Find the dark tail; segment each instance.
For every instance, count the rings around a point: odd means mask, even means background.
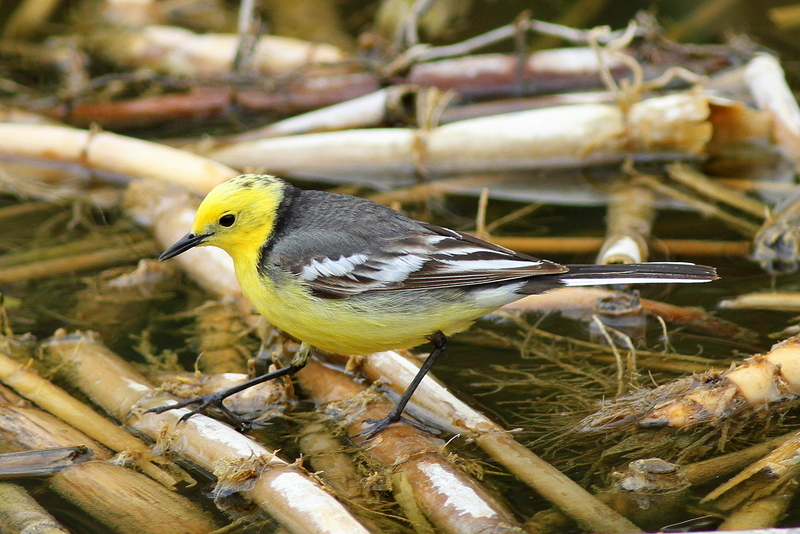
[[[698,283],[712,281],[718,279],[716,271],[713,267],[677,262],[652,262],[648,263],[598,265],[592,264],[583,264],[565,265],[569,270],[563,273],[533,277],[519,292],[524,293],[536,293],[557,287],[572,286],[584,286],[614,284],[671,283]]]
[[[563,284],[568,286],[583,285],[599,285],[613,283],[619,284],[634,283],[695,283],[716,280],[718,277],[714,268],[690,263],[670,262],[653,262],[649,263],[598,265],[566,265],[569,271],[559,276]]]

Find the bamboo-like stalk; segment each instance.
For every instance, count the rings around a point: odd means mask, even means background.
[[[48,483],[59,494],[94,517],[113,531],[122,534],[208,533],[215,528],[213,521],[200,507],[142,474],[108,462],[109,452],[89,437],[48,413],[9,402],[16,396],[4,386],[0,386],[0,417],[3,421],[0,431],[0,452],[83,445],[92,450],[97,459],[67,467],[49,479]]]
[[[204,194],[220,183],[238,174],[229,168],[200,156],[159,144],[106,132],[96,132],[58,126],[0,123],[0,155],[36,159],[58,163],[83,165],[92,169],[134,178],[158,178],[179,183],[194,191]]]
[[[759,226],[742,217],[730,213],[723,210],[711,203],[679,190],[665,183],[654,176],[639,174],[635,180],[650,187],[656,192],[679,201],[693,208],[705,216],[717,218],[725,224],[741,233],[745,236],[752,237],[758,232]]]
[[[49,482],[51,488],[64,498],[99,520],[112,530],[121,534],[207,533],[215,529],[213,521],[202,509],[183,496],[167,490],[148,478],[132,470],[97,461],[91,461],[64,470],[53,476]]]
[[[769,440],[735,452],[687,465],[680,468],[680,477],[693,486],[703,485],[726,476],[732,472],[739,470],[760,459],[788,440],[796,436],[796,432],[792,432],[782,436]],[[557,509],[551,509],[535,514],[525,525],[525,531],[538,534],[548,534],[566,531],[571,525],[570,519]],[[598,497],[604,502],[608,502],[609,494],[599,492]]]
[[[667,31],[666,36],[669,39],[675,41],[691,41],[695,38],[697,34],[708,32],[710,27],[714,27],[716,22],[724,19],[725,14],[735,9],[740,0],[710,0],[710,1],[697,5],[696,9],[685,19],[677,23]]]
[[[375,399],[366,405],[362,402],[351,403],[349,411],[346,407],[334,417],[343,420],[348,432],[358,444],[362,445],[370,455],[395,474],[400,474],[410,482],[415,502],[428,518],[444,532],[452,533],[509,532],[514,530],[516,523],[508,510],[493,498],[474,480],[451,466],[439,452],[444,442],[408,425],[394,425],[382,431],[368,443],[358,433],[368,428],[363,422],[363,418],[381,418],[391,407],[391,402]],[[300,385],[319,403],[328,405],[327,410],[334,410],[330,403],[348,401],[364,393],[365,386],[358,384],[346,375],[312,360],[296,375]]]
[[[782,441],[778,446],[761,458],[754,462],[734,477],[719,486],[704,497],[703,502],[718,501],[718,506],[722,504],[723,509],[730,509],[741,504],[743,500],[753,496],[763,496],[769,494],[768,488],[779,488],[794,478],[800,470],[800,465],[796,460],[800,446],[800,433],[796,432],[790,437]],[[761,479],[764,474],[769,475]]]
[[[65,468],[88,460],[92,458],[92,452],[85,446],[72,446],[70,447],[60,447],[30,451],[0,454],[0,479],[6,479],[26,477],[51,475]]]
[[[51,116],[57,117],[76,125],[98,124],[103,127],[118,129],[136,127],[143,127],[185,120],[189,117],[202,117],[206,119],[228,115],[233,104],[246,112],[288,115],[316,109],[345,101],[377,91],[380,87],[378,73],[362,72],[335,76],[294,77],[277,88],[266,86],[234,87],[229,84],[215,84],[189,88],[186,92],[161,94],[152,96],[138,96],[126,99],[84,102],[75,102],[68,106],[59,104],[45,111]],[[195,144],[197,152],[204,152],[205,140]],[[187,146],[187,141],[164,142]]]
[[[578,317],[589,321],[597,300],[612,297],[617,292],[607,289],[588,287],[572,287],[559,289],[536,295],[530,295],[503,307],[504,310],[515,310],[547,313],[552,312],[560,312],[571,317]],[[733,339],[747,339],[756,336],[753,332],[732,322],[726,321],[712,315],[700,308],[678,306],[648,299],[641,299],[642,306],[649,313],[659,316],[669,323],[679,325]]]
[[[625,533],[640,532],[640,529],[599,501],[589,493],[517,441],[506,431],[459,400],[433,379],[426,377],[414,394],[413,404],[424,409],[423,419],[434,416],[437,425],[471,435],[478,445],[515,475],[533,488],[589,530],[606,533]],[[378,379],[397,392],[402,392],[416,373],[417,367],[394,351],[389,351],[368,355],[359,368],[374,381]]]
[[[643,390],[609,403],[599,411],[585,418],[577,427],[583,431],[598,431],[624,428],[633,425],[655,427],[670,426],[676,428],[688,428],[701,424],[715,424],[738,413],[743,408],[757,409],[778,401],[795,397],[800,391],[800,337],[795,336],[773,346],[769,353],[755,355],[739,365],[726,371],[710,369],[704,375],[681,378],[648,391]]]
[[[248,373],[247,353],[240,344],[250,329],[243,323],[239,309],[227,302],[208,302],[193,312],[197,319],[197,336],[199,343],[199,355],[197,365],[201,371],[208,374],[227,373]]]
[[[46,260],[57,259],[83,254],[107,248],[120,248],[124,246],[131,246],[145,241],[146,235],[141,232],[125,232],[125,233],[97,236],[95,235],[58,245],[37,248],[6,254],[0,257],[0,269],[20,265],[26,265]]]
[[[128,28],[123,29],[110,24],[106,26],[96,26],[86,37],[85,43],[100,55],[124,68],[146,68],[176,76],[199,77],[223,76],[231,73],[238,44],[238,36],[234,34],[207,33],[199,34],[180,27],[151,25],[136,29]],[[344,60],[344,54],[337,48],[329,44],[311,43],[287,37],[267,35],[259,37],[251,61],[252,67],[262,74],[285,74],[315,64],[334,63]]]
[[[522,252],[534,254],[581,254],[598,252],[605,241],[603,238],[545,237],[507,237],[491,236],[488,241]],[[648,242],[648,248],[678,256],[709,256],[716,257],[720,256],[747,257],[749,253],[750,245],[749,241],[726,241],[671,239],[653,239]]]
[[[25,0],[17,5],[14,11],[8,19],[3,30],[3,39],[14,40],[23,40],[29,37],[43,26],[47,19],[60,3],[60,0]]]
[[[647,239],[649,239],[655,215],[654,203],[655,197],[651,189],[636,184],[622,183],[612,191],[607,209],[606,232],[607,237],[600,251],[596,262],[600,264],[621,263],[635,263],[646,261],[648,257]]]
[[[0,484],[0,531],[5,532],[45,534],[69,534],[68,530],[64,527],[35,500],[28,493],[24,488],[15,484],[4,482]]]
[[[789,31],[796,28],[800,25],[800,5],[796,4],[769,8],[768,15],[771,21],[783,31]]]
[[[800,165],[800,107],[786,81],[785,73],[777,58],[768,54],[762,53],[754,56],[745,66],[744,77],[748,87],[759,108],[768,112],[772,117],[772,133],[775,140],[782,151],[796,166]]]
[[[740,295],[732,299],[721,300],[717,307],[725,309],[750,309],[775,310],[793,312],[800,311],[800,292],[758,292],[756,293],[749,293]]]
[[[369,487],[359,473],[354,460],[352,444],[336,437],[328,426],[320,420],[315,420],[306,424],[302,424],[298,431],[298,444],[303,455],[304,461],[308,461],[315,474],[323,479],[328,487],[333,490],[340,500],[344,501],[367,529],[376,533],[388,531],[391,527],[387,524],[389,517],[379,516],[374,511],[379,510],[382,502],[380,494]],[[392,482],[393,493],[397,496],[397,490]],[[409,518],[416,524],[415,518]]]
[[[332,131],[379,126],[385,119],[390,110],[390,104],[397,102],[408,94],[413,94],[410,86],[399,85],[378,90],[367,95],[298,115],[279,121],[264,127],[230,136],[220,140],[225,144],[229,144],[267,138],[326,131]]]
[[[365,490],[361,483],[361,479],[353,462],[350,455],[344,452],[342,442],[334,436],[326,425],[321,422],[312,422],[303,426],[299,433],[300,437],[298,443],[305,457],[311,465],[312,469],[323,477],[325,481],[339,496],[347,501],[362,505],[366,503]]]
[[[750,532],[770,529],[776,526],[780,520],[784,518],[797,492],[795,487],[788,491],[755,499],[746,503],[731,513],[717,529],[719,531],[745,531]]]
[[[0,283],[7,283],[51,277],[59,275],[93,269],[99,269],[117,264],[131,262],[147,256],[152,256],[158,248],[154,240],[144,240],[121,247],[112,247],[70,256],[43,260],[28,264],[5,267],[0,266]]]
[[[0,347],[0,380],[22,396],[116,452],[131,454],[136,458],[137,465],[146,474],[168,487],[173,487],[180,481],[194,483],[185,472],[178,480],[172,475],[182,473],[178,467],[163,459],[152,455],[145,444],[97,413],[62,389],[43,378],[26,365],[15,362]],[[162,469],[166,466],[173,474]]]
[[[280,0],[269,0],[264,6],[268,13],[272,32],[279,35],[334,45],[344,50],[353,50],[355,46],[354,39],[344,28],[342,17],[339,12],[339,3],[333,0],[320,1],[312,0],[289,2],[284,2]]]
[[[796,433],[791,437],[784,441],[772,451],[714,490],[704,498],[703,502],[713,504],[716,509],[731,512],[718,530],[733,530],[767,528],[775,526],[784,515],[791,501],[799,488],[796,478],[800,470],[800,465],[797,461],[798,450],[800,446],[800,433]]]
[[[662,526],[682,517],[690,499],[690,485],[678,466],[657,458],[649,458],[631,461],[624,471],[615,473],[614,480],[608,488],[604,489],[598,497],[625,516],[642,526],[648,531],[658,531]]]
[[[178,425],[179,418],[186,413],[186,409],[168,411],[162,414],[142,414],[142,410],[162,405],[168,401],[163,397],[145,398],[155,393],[151,384],[124,361],[88,335],[61,335],[48,342],[48,354],[61,358],[60,372],[69,372],[72,383],[119,420],[159,442],[162,449],[174,452],[216,474],[219,479],[217,492],[240,491],[292,532],[314,534],[367,534],[365,530],[346,509],[296,467],[277,457],[276,453],[237,432],[229,426],[202,415],[196,415]]]
[[[701,485],[707,483],[743,468],[770,453],[784,442],[796,435],[796,431],[789,433],[735,452],[687,465],[682,468],[685,477],[693,485]]]
[[[634,103],[626,115],[617,105],[580,105],[555,107],[454,122],[424,133],[409,129],[375,129],[311,134],[241,143],[214,151],[208,155],[215,160],[237,167],[268,168],[272,173],[345,179],[351,181],[368,178],[372,184],[378,174],[389,180],[408,179],[421,168],[434,175],[544,168],[572,168],[595,164],[618,162],[630,157],[634,159],[657,159],[667,153],[692,157],[702,153],[712,134],[708,98],[699,95],[675,94]],[[314,158],[307,158],[309,152],[316,154]]]
[[[767,216],[768,208],[765,204],[754,198],[750,197],[739,191],[729,187],[684,164],[677,163],[667,166],[667,171],[670,178],[684,185],[693,189],[699,193],[710,198],[727,204],[762,220]]]

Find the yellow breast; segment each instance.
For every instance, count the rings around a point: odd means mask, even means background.
[[[297,280],[278,284],[253,269],[237,269],[237,273],[245,295],[268,321],[291,335],[320,349],[347,354],[367,354],[378,351],[413,347],[426,342],[426,337],[436,331],[451,334],[468,328],[476,318],[490,311],[476,308],[466,309],[462,303],[439,302],[420,291],[394,291],[370,293],[366,298],[326,299],[315,297]],[[417,307],[407,300],[428,297]]]

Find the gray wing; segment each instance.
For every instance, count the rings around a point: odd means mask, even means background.
[[[331,210],[313,214],[315,225],[311,227],[298,222],[289,232],[293,237],[276,244],[271,256],[283,271],[289,271],[300,279],[315,295],[325,298],[344,298],[368,291],[379,291],[448,288],[507,281],[538,275],[566,272],[566,268],[558,264],[528,256],[455,231],[414,221],[384,207],[369,203],[360,205],[357,227],[342,227],[336,220],[355,220],[351,217],[325,218]],[[355,206],[350,200],[347,208]]]

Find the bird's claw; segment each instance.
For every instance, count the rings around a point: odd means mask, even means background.
[[[371,439],[376,435],[387,427],[402,419],[400,418],[395,418],[388,416],[381,419],[365,419],[363,423],[369,426],[356,435],[359,437],[364,437],[364,441],[367,441]]]
[[[172,404],[149,409],[144,412],[160,414],[170,410],[182,408],[193,405],[197,406],[179,418],[178,424],[183,423],[193,416],[202,412],[208,408],[213,407],[217,408],[225,414],[240,431],[248,430],[252,428],[251,422],[241,418],[229,410],[223,403],[225,397],[216,393],[197,397],[189,399]]]
[[[434,434],[439,434],[439,431],[423,424],[401,416],[394,416],[391,414],[383,418],[379,419],[366,419],[362,422],[369,426],[357,435],[359,437],[363,436],[365,441],[369,440],[389,426],[397,422],[402,422],[414,427],[424,432]]]

